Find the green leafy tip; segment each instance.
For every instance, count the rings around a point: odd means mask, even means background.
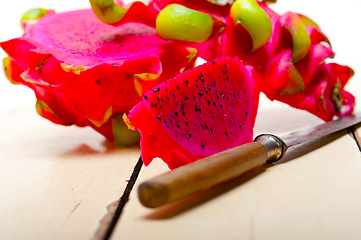
[[[272,32],[272,26],[271,21],[269,17],[265,11],[258,5],[257,1],[253,0],[238,0],[234,2],[231,8],[230,15],[233,20],[235,24],[240,24],[248,31],[251,36],[253,43],[253,47],[252,52],[263,46],[267,43],[271,36]]]
[[[24,30],[23,23],[24,21],[31,20],[36,20],[41,18],[47,14],[49,10],[41,8],[37,8],[35,9],[31,9],[24,13],[21,19],[21,25]]]
[[[105,23],[109,24],[113,24],[119,22],[124,16],[127,12],[128,9],[125,9],[118,5],[114,3],[114,0],[89,0],[89,1],[94,12],[99,19]]]
[[[208,40],[211,35],[213,30],[214,20],[210,15],[197,11],[193,10],[177,4],[170,4],[161,11],[157,17],[156,22],[156,31],[159,36],[166,40],[179,40],[197,42],[203,42]]]

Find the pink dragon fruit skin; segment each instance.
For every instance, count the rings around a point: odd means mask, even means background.
[[[189,8],[209,14],[218,21],[226,24],[223,30],[216,33],[205,42],[192,44],[198,51],[198,56],[210,61],[217,57],[224,56],[238,57],[247,64],[252,66],[262,74],[261,83],[263,92],[272,100],[279,100],[299,109],[300,97],[306,94],[298,94],[303,91],[308,92],[307,88],[311,88],[314,77],[318,70],[323,68],[326,59],[334,56],[332,49],[324,45],[324,43],[330,44],[329,40],[321,31],[318,25],[304,15],[288,12],[282,15],[277,14],[268,7],[267,3],[275,1],[237,0],[231,5],[222,6],[206,0],[197,1],[183,0],[152,0],[148,7],[153,13],[158,14],[171,4],[180,4]],[[335,115],[340,115],[339,109],[343,108],[328,104],[326,109],[319,113],[310,108],[305,109],[327,121],[331,120]],[[340,104],[346,104],[346,109],[353,109],[352,101],[344,101],[340,100]],[[319,102],[321,95],[314,95],[314,102]],[[332,114],[325,118],[325,111]],[[262,25],[257,25],[258,20],[262,21]],[[339,96],[349,96],[350,92]],[[334,84],[334,81],[328,81],[327,84]],[[97,2],[101,0],[90,0]],[[343,87],[340,91],[344,92]]]
[[[38,100],[37,105],[38,113],[55,123],[65,125],[90,126],[110,140],[114,142],[113,117],[128,111],[139,101],[144,93],[161,82],[194,65],[196,55],[194,50],[188,46],[160,39],[155,33],[155,29],[142,24],[128,23],[116,28],[104,24],[98,20],[91,10],[83,10],[58,14],[50,11],[47,15],[35,21],[24,22],[25,32],[22,37],[0,43],[0,45],[10,57],[9,71],[13,80],[28,86],[33,89]]]
[[[288,12],[282,15],[279,15],[271,10],[265,3],[259,2],[257,3],[268,15],[272,25],[272,33],[267,43],[254,51],[252,51],[252,39],[248,31],[240,24],[235,25],[233,20],[230,18],[225,31],[227,42],[224,55],[237,56],[246,63],[254,67],[261,73],[261,91],[264,92],[269,99],[281,101],[293,107],[308,111],[326,121],[332,120],[334,116],[343,116],[352,112],[355,104],[354,97],[349,93],[344,90],[344,86],[353,74],[343,74],[342,71],[331,71],[329,64],[325,63],[326,58],[333,58],[335,54],[332,50],[330,42],[317,25],[313,21],[302,15]],[[332,94],[334,88],[338,88],[338,94],[339,98],[335,98]],[[349,68],[344,66],[345,72],[354,72]],[[305,29],[300,33],[296,33],[297,29]],[[295,53],[300,54],[298,58],[294,57]],[[336,64],[333,69],[342,67]],[[323,92],[317,94],[313,91]],[[325,42],[329,47],[324,44]]]
[[[158,85],[152,90],[146,93],[141,102],[131,110],[128,117],[131,126],[141,132],[142,161],[147,165],[156,157],[160,157],[172,169],[199,159],[253,140],[253,128],[258,106],[259,91],[255,80],[257,76],[253,68],[245,65],[237,59],[225,57],[184,72],[176,77]]]

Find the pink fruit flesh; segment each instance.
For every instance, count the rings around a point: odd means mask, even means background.
[[[195,56],[191,57],[189,46],[171,41],[164,41],[156,35],[154,28],[139,23],[127,23],[117,27],[113,27],[100,22],[90,9],[57,14],[50,11],[46,16],[30,24],[25,22],[25,32],[22,37],[1,43],[1,47],[7,52],[13,63],[17,66],[13,73],[23,78],[21,82],[34,90],[38,99],[42,100],[53,111],[57,117],[49,117],[49,114],[43,116],[56,123],[65,125],[90,126],[104,135],[109,140],[113,141],[112,120],[113,116],[127,112],[139,101],[144,93],[161,82],[194,65]],[[135,75],[142,76],[149,74],[154,78],[137,81],[141,84],[135,90]]]
[[[129,115],[129,119],[133,127],[141,132],[141,144],[143,161],[147,166],[155,156],[162,158],[171,169],[179,166],[253,140],[253,128],[258,106],[259,91],[255,81],[254,71],[252,67],[247,67],[239,60],[226,57],[214,61],[185,72],[159,85],[151,91],[147,92],[140,103],[133,108]]]

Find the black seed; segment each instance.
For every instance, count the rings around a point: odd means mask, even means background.
[[[229,77],[226,77],[226,80],[229,80]]]
[[[210,101],[208,101],[208,105],[210,105]]]
[[[211,133],[213,133],[213,131],[214,130],[210,129]]]
[[[211,116],[211,117],[214,121],[214,116],[212,115]]]
[[[186,80],[186,85],[188,85],[188,80]]]
[[[151,103],[151,107],[154,107],[154,103],[152,101]]]
[[[178,116],[178,114],[176,110],[174,113],[175,116]]]
[[[161,110],[162,109],[162,105],[160,105]]]
[[[154,89],[153,91],[154,93],[158,91],[158,89]]]
[[[167,100],[170,101],[170,98],[168,96]]]
[[[191,133],[189,131],[189,136],[191,139]]]
[[[176,139],[178,137],[176,133],[175,135]]]
[[[248,111],[246,109],[245,113],[246,117],[248,115]]]
[[[159,96],[158,98],[157,96],[157,101],[160,102]]]
[[[96,84],[101,85],[101,80],[99,79],[95,81]]]
[[[188,126],[188,122],[186,120],[185,124]]]
[[[157,116],[157,118],[160,122],[161,120],[160,116]]]
[[[165,89],[166,93],[168,90],[166,87]]]
[[[224,105],[220,104],[220,107],[223,108],[223,106]]]
[[[175,92],[173,92],[172,95],[175,96]]]
[[[185,116],[185,112],[183,111],[182,110],[182,115]]]
[[[211,91],[211,87],[209,87],[208,90]]]
[[[204,76],[201,70],[200,75],[203,77]]]
[[[175,125],[178,127],[176,128],[180,128],[179,124]]]
[[[143,99],[148,100],[148,97],[146,96],[143,97],[145,98]]]
[[[164,123],[167,123],[166,119],[165,121],[164,119]]]
[[[179,86],[175,87],[179,90]]]
[[[239,128],[243,127],[242,126],[242,124],[239,124]]]
[[[205,129],[208,130],[209,129],[207,125],[205,125]]]
[[[198,88],[199,87],[196,83],[196,88]]]
[[[222,95],[222,99],[224,99],[225,95],[223,93]]]
[[[160,89],[160,88],[157,89],[159,93]]]
[[[216,103],[215,102],[213,103],[214,107],[216,107]]]
[[[129,75],[128,74],[127,79],[130,79],[131,77],[131,75]]]
[[[219,100],[219,95],[217,95],[217,100]]]
[[[225,132],[225,135],[228,136],[228,132]]]
[[[237,95],[233,94],[233,97],[236,98],[236,96]]]
[[[197,105],[195,105],[195,109],[196,113],[198,108]]]
[[[193,96],[193,100],[195,100],[195,96]]]
[[[212,64],[215,65],[215,62],[213,60]]]
[[[201,108],[198,109],[199,113],[201,113]]]
[[[202,144],[201,147],[204,148],[204,144]]]

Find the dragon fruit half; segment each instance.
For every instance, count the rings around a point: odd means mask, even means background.
[[[153,27],[138,23],[127,23],[115,28],[100,22],[90,9],[58,14],[52,11],[48,11],[35,18],[24,18],[23,25],[26,33],[21,37],[0,43],[9,57],[4,59],[6,75],[14,82],[23,84],[33,89],[37,97],[36,108],[39,114],[55,123],[65,125],[90,126],[110,140],[125,145],[139,141],[139,134],[129,131],[122,120],[123,113],[127,113],[135,104],[139,102],[144,93],[161,82],[194,65],[196,53],[194,48],[159,38]]]

